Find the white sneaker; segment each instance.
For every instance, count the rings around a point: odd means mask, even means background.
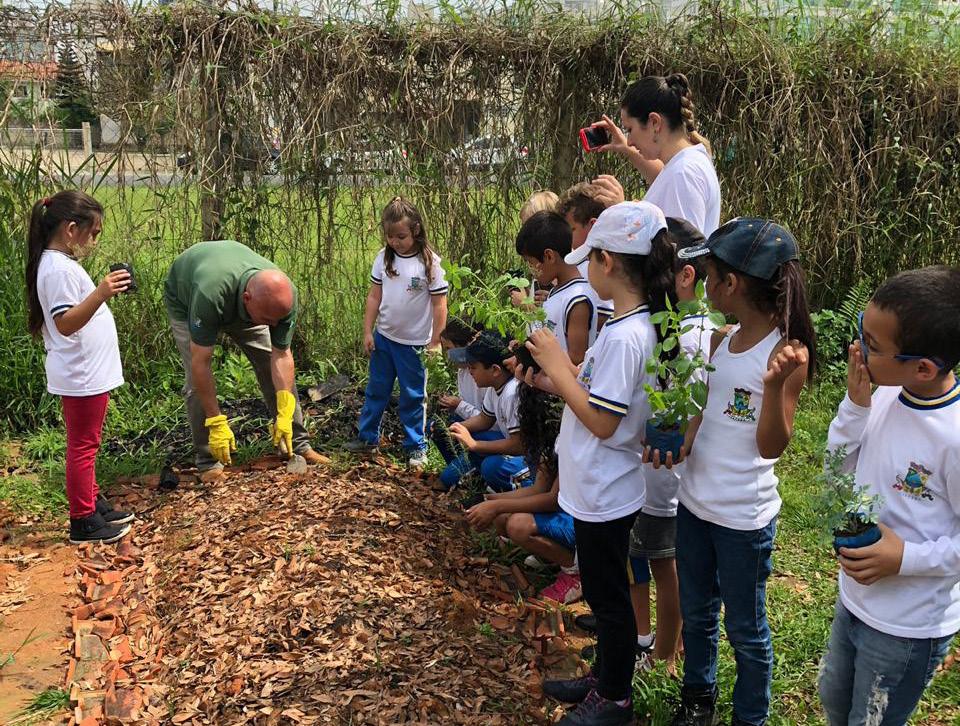
[[[528,555],[524,561],[524,564],[527,568],[535,570],[542,570],[548,568],[549,564],[542,561],[534,555]]]
[[[408,464],[409,468],[418,470],[423,469],[427,462],[428,454],[426,450],[422,450],[411,454],[408,460]]]

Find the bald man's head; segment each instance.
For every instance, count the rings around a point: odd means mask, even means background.
[[[292,311],[294,303],[294,291],[292,283],[282,271],[274,269],[267,269],[255,273],[248,281],[243,294],[244,305],[252,322],[259,325],[275,326]]]

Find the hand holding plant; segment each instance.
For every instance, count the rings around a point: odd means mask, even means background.
[[[856,548],[840,547],[839,552],[839,560],[844,573],[862,585],[871,585],[883,578],[899,574],[904,552],[904,542],[892,529],[881,523],[877,525],[881,534],[881,539],[872,545]]]
[[[824,521],[823,537],[827,540],[832,539],[835,550],[853,551],[853,548],[873,549],[869,547],[881,537],[876,523],[884,500],[880,495],[869,496],[865,487],[856,484],[855,472],[846,470],[847,451],[845,446],[826,453],[824,470],[818,478],[821,488],[820,497],[814,503],[814,510]],[[873,566],[871,562],[870,573],[874,574]],[[888,553],[884,552],[885,561]]]

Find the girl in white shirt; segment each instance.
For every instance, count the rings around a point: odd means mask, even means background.
[[[124,384],[115,323],[106,302],[130,285],[130,272],[123,270],[109,273],[97,286],[77,260],[94,249],[102,224],[103,209],[95,199],[80,191],[63,191],[34,204],[31,215],[25,276],[28,302],[28,328],[33,336],[42,335],[46,352],[45,366],[48,392],[61,398],[67,437],[66,487],[70,513],[70,542],[115,542],[128,533],[134,514],[116,511],[99,492],[94,467],[111,390]]]
[[[615,314],[608,320],[579,368],[573,365],[550,330],[537,330],[526,343],[549,380],[549,386],[566,401],[557,444],[560,480],[558,504],[573,517],[583,595],[597,619],[597,665],[586,678],[544,682],[544,693],[559,700],[581,703],[561,724],[632,724],[631,683],[635,660],[636,625],[630,598],[627,565],[628,538],[632,524],[644,502],[645,490],[641,460],[642,440],[650,409],[645,386],[655,382],[645,368],[657,343],[657,334],[650,320],[650,310],[662,310],[673,281],[673,250],[663,212],[648,202],[630,202],[612,206],[599,216],[583,246],[566,257],[566,263],[575,265],[589,258],[588,279],[601,298],[613,300]]]
[[[683,450],[690,453],[680,482],[676,542],[685,662],[680,708],[673,725],[714,723],[720,607],[723,602],[727,635],[736,655],[737,676],[733,694],[733,724],[761,726],[768,716],[773,664],[772,642],[766,615],[766,581],[771,572],[776,520],[781,505],[774,465],[790,441],[797,403],[803,386],[815,367],[815,342],[795,240],[786,229],[765,219],[737,218],[720,227],[704,244],[678,250],[679,259],[705,258],[707,275],[706,292],[714,308],[740,321],[729,333],[719,332],[713,335],[707,404],[701,416],[690,422]]]
[[[381,227],[386,243],[373,263],[364,319],[364,350],[370,357],[369,377],[358,425],[358,437],[344,446],[349,451],[360,453],[375,451],[379,445],[382,416],[389,402],[395,381],[399,382],[399,417],[404,430],[403,445],[412,468],[423,468],[427,459],[425,390],[426,374],[419,354],[422,349],[439,352],[440,346],[439,336],[447,322],[447,288],[440,258],[428,244],[424,220],[414,205],[396,196],[381,213]]]
[[[668,76],[647,76],[628,87],[621,101],[620,119],[623,130],[606,115],[595,126],[606,128],[611,142],[598,150],[615,152],[626,157],[643,175],[648,187],[644,200],[657,205],[666,216],[686,220],[695,226],[707,237],[719,227],[721,198],[719,181],[713,164],[710,143],[699,133],[691,89],[687,79],[683,74],[675,73]],[[603,175],[593,182],[601,189],[600,200],[606,204],[616,203],[623,200],[623,189],[612,176]]]

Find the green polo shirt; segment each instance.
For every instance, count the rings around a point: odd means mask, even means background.
[[[179,255],[174,261],[164,283],[164,303],[171,318],[187,322],[192,342],[201,346],[214,346],[219,331],[238,322],[251,323],[241,297],[251,276],[262,270],[278,269],[276,265],[239,242],[227,240],[198,242]],[[298,308],[297,292],[294,287],[294,302],[291,312],[276,325],[270,328],[271,343],[275,348],[286,349],[290,346]]]

